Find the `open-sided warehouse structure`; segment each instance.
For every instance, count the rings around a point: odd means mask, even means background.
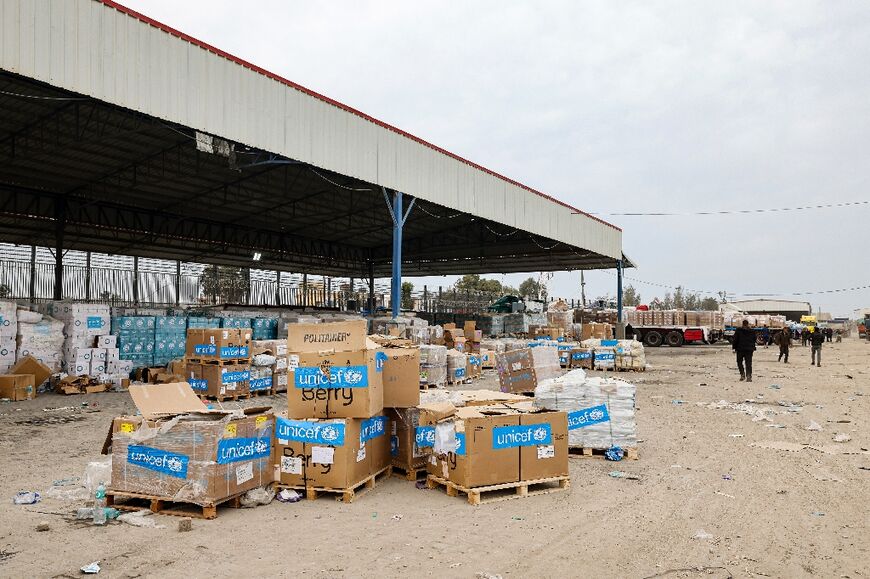
[[[371,278],[390,275],[396,254],[406,275],[615,268],[622,262],[621,229],[371,117],[232,56],[108,0],[3,1],[0,10],[0,241],[250,267],[255,253],[259,268]]]

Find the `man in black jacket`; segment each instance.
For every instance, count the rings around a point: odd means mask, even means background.
[[[741,327],[737,328],[733,337],[732,343],[732,347],[736,354],[737,364],[741,376],[740,381],[752,382],[752,360],[753,354],[756,348],[756,334],[749,326],[749,322],[744,320]]]
[[[811,364],[820,367],[822,345],[825,340],[825,336],[824,331],[820,328],[816,327],[814,332],[810,335],[811,347]]]

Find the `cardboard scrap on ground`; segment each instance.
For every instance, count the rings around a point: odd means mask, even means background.
[[[831,445],[821,446],[783,441],[764,441],[762,442],[750,443],[749,446],[760,448],[789,451],[790,452],[797,452],[808,449],[814,450],[822,453],[835,455],[844,454],[870,454],[870,452],[860,449],[852,449],[838,445]]]

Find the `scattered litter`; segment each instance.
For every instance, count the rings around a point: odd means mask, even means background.
[[[860,466],[859,469],[862,470],[870,471],[870,467],[864,466]]]
[[[192,519],[189,517],[182,517],[178,522],[178,532],[188,532],[192,530]]]
[[[606,460],[613,461],[621,461],[625,454],[624,450],[618,446],[612,446],[605,451],[604,456]]]
[[[13,498],[13,503],[19,505],[34,504],[40,501],[42,496],[37,492],[19,491]]]
[[[450,565],[449,564],[449,568],[456,568],[460,566],[462,564],[459,562],[455,563],[454,563]]]
[[[692,538],[698,540],[711,540],[715,537],[713,535],[708,533],[704,529],[699,529]]]
[[[820,431],[823,429],[822,428],[819,424],[812,420],[811,419],[809,424],[805,429],[805,430],[812,431]]]
[[[392,520],[397,521],[398,521],[402,520],[403,516],[402,514],[396,514],[392,516]]]
[[[732,475],[728,474],[723,474],[722,476],[723,480],[727,480],[729,481],[733,480],[733,479]]]
[[[729,435],[729,436],[733,438],[740,438],[744,437],[744,435],[740,433],[733,433]]]
[[[678,464],[673,464],[669,466],[671,467],[669,468],[682,468],[682,466]],[[612,474],[611,475],[612,477]]]
[[[302,498],[302,494],[293,489],[283,489],[277,493],[276,498],[279,502],[292,503],[299,502]]]
[[[843,433],[837,433],[833,438],[834,442],[841,443],[843,443],[851,441],[851,436],[847,434]]]
[[[515,520],[519,520],[517,521],[525,520],[525,518],[523,517],[514,516],[510,519]]]
[[[608,476],[615,478],[619,478],[633,480],[640,480],[639,476],[631,474],[621,471],[611,471]]]
[[[824,512],[820,512],[816,511],[818,512],[812,512],[811,515],[814,516],[818,517],[825,516],[825,514]]]
[[[681,405],[685,403],[685,401],[680,399],[673,399],[672,402],[672,404],[677,405]]]
[[[39,523],[36,527],[36,531],[39,532],[45,532],[50,530],[50,526],[48,522],[44,521]]]
[[[772,384],[768,386],[770,387],[768,388],[777,390],[781,389],[781,385],[777,384]]]
[[[273,490],[260,487],[248,491],[241,497],[240,502],[243,508],[252,508],[261,505],[268,505],[275,498],[275,493]]]
[[[853,376],[846,374],[845,376],[849,379],[853,379]]]
[[[707,386],[707,383],[702,383],[704,382],[697,384],[700,386]]]
[[[125,513],[118,517],[119,521],[138,527],[161,528],[165,528],[165,526],[155,523],[154,518],[146,518],[153,514],[149,509],[143,509],[138,511]]]
[[[786,426],[781,424],[770,424],[766,426],[772,428],[782,429],[786,428]]]
[[[52,486],[59,487],[63,486],[67,486],[78,485],[80,480],[79,477],[71,477],[73,478],[68,478],[56,480],[52,482]]]
[[[498,574],[492,574],[485,572],[477,572],[474,577],[477,579],[503,579],[502,575]]]
[[[80,568],[81,571],[86,574],[97,574],[100,572],[101,568],[99,564],[99,560],[91,563]]]
[[[715,491],[715,494],[729,498],[736,498],[735,496],[718,491]]]
[[[425,480],[420,480],[415,483],[415,485],[417,489],[428,490],[428,488]]]

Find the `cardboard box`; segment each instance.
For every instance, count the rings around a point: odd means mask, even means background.
[[[389,465],[390,459],[387,416],[378,416],[367,419],[335,419],[325,420],[315,419],[295,420],[279,416],[276,425],[273,461],[276,481],[286,485],[309,488],[314,487],[340,489],[350,488]]]
[[[217,397],[233,396],[234,395],[245,396],[250,392],[249,388],[250,374],[249,366],[242,364],[219,365],[213,364],[200,364],[199,373],[196,377],[200,380],[197,387],[201,388],[204,379],[206,387],[205,391],[198,388],[197,392],[202,395]]]
[[[107,370],[106,361],[101,361],[95,357],[91,361],[88,374],[92,376],[96,376],[100,374],[105,374]]]
[[[167,384],[130,386],[130,394],[141,415],[119,417],[114,420],[107,445],[112,450],[112,467],[111,490],[144,494],[179,501],[203,505],[210,505],[254,488],[266,486],[273,481],[272,448],[274,417],[269,408],[247,408],[240,417],[221,410],[208,410],[186,382]],[[135,434],[146,425],[154,434],[143,440]]]
[[[416,408],[388,408],[384,411],[390,421],[391,434],[390,443],[390,450],[393,464],[406,470],[412,470],[424,468],[432,449],[432,441],[426,438],[427,429],[420,429],[420,410]]]
[[[513,393],[534,392],[537,385],[537,376],[534,368],[528,368],[515,371],[499,372],[499,384],[502,392]]]
[[[32,374],[34,377],[34,385],[36,389],[51,377],[52,372],[50,368],[32,356],[26,355],[10,368],[10,374]],[[34,391],[34,396],[37,394]]]
[[[103,349],[112,349],[117,348],[117,335],[102,335],[97,337],[97,347]]]
[[[250,330],[228,329],[189,329],[187,334],[186,349],[186,354],[188,358],[207,360],[233,360],[250,358]]]
[[[578,347],[579,348],[573,348],[570,352],[571,358],[570,367],[575,368],[579,368],[592,369],[593,365],[594,349]]]
[[[363,350],[344,352],[310,352],[298,354],[298,367],[292,371],[287,393],[288,403],[288,417],[294,419],[317,418],[367,418],[380,414],[384,408],[383,373],[378,358],[379,350]]]
[[[365,319],[319,324],[304,324],[298,323],[288,324],[288,336],[287,343],[288,353],[299,353],[317,352],[329,350],[339,352],[356,351],[366,349],[366,333],[367,325]]]
[[[504,446],[496,442],[496,433],[519,428],[519,411],[510,408],[492,407],[466,407],[457,409],[453,420],[436,423],[429,421],[427,412],[421,415],[427,426],[435,426],[435,437],[432,456],[427,464],[427,472],[469,488],[518,481],[520,468],[519,453],[516,447]],[[453,448],[449,448],[451,439],[455,441]]]
[[[473,378],[480,377],[482,373],[482,364],[480,356],[478,354],[470,353],[467,359],[467,375]]]
[[[534,362],[530,348],[523,348],[515,350],[509,350],[505,352],[496,354],[496,368],[499,372],[516,371],[533,368]]]
[[[568,427],[567,414],[563,412],[537,412],[520,416],[520,425],[526,427],[539,425],[545,428],[549,438],[538,430],[532,430],[531,443],[520,446],[520,480],[526,481],[559,476],[565,476],[569,475],[568,464],[569,460],[568,449]]]
[[[33,374],[5,374],[0,376],[0,398],[5,398],[14,401],[30,400],[36,398],[36,391],[35,378]]]
[[[416,407],[420,402],[419,378],[420,374],[420,351],[416,348],[388,348],[383,350],[385,357],[382,376],[383,386],[383,403],[385,407],[396,408],[409,408]]]

